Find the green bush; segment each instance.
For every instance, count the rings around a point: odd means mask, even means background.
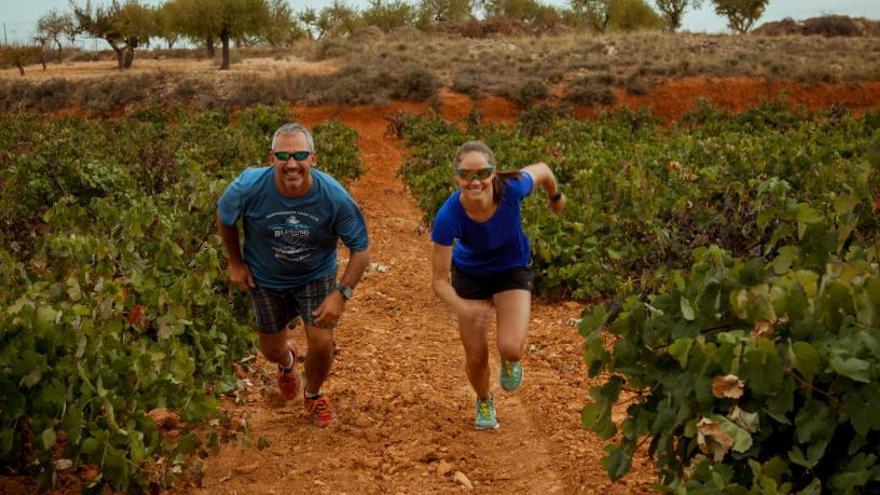
[[[99,492],[105,483],[115,491],[139,493],[170,485],[176,473],[196,470],[190,457],[218,444],[220,432],[203,424],[198,435],[191,429],[201,421],[218,415],[217,394],[233,391],[238,384],[231,365],[254,351],[248,303],[228,286],[223,253],[216,231],[216,202],[231,179],[247,166],[265,161],[273,131],[292,117],[281,108],[254,107],[233,115],[217,111],[190,111],[147,108],[113,120],[42,119],[30,114],[0,114],[0,277],[0,451],[0,462],[13,472],[33,475],[44,489],[55,482],[55,460],[68,459],[76,466],[96,464],[101,474],[87,489]],[[343,182],[360,174],[364,168],[356,154],[356,133],[335,122],[314,128],[322,164]],[[163,436],[147,413],[156,408],[173,408],[184,422],[179,437]]]
[[[583,423],[605,440],[621,433],[616,445],[609,446],[603,461],[610,477],[617,480],[629,470],[632,455],[643,440],[649,442],[648,454],[656,460],[664,486],[678,493],[873,493],[880,487],[880,422],[874,413],[880,405],[880,276],[875,245],[851,239],[863,206],[853,196],[838,195],[825,213],[785,196],[786,183],[769,181],[764,191],[772,197],[761,213],[759,224],[766,228],[783,226],[798,233],[777,246],[772,239],[762,250],[774,253],[771,257],[735,259],[717,246],[696,250],[690,270],[671,272],[658,292],[645,298],[628,297],[619,311],[602,305],[582,320],[581,331],[587,340],[585,357],[590,375],[607,377],[591,391],[593,401],[582,410]],[[611,411],[625,389],[629,394],[625,420],[618,428],[611,419]]]

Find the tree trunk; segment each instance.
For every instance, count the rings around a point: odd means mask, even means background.
[[[124,52],[125,53],[124,60],[124,69],[130,69],[132,65],[134,57],[134,47],[130,45],[127,45]]]
[[[205,40],[208,57],[212,58],[215,56],[214,39],[213,34],[209,33],[206,36]]]
[[[57,62],[61,64],[63,57],[63,49],[61,44],[59,40],[55,40],[57,47]]]
[[[111,47],[115,53],[117,58],[117,68],[121,71],[124,67],[124,60],[123,47],[118,46],[115,39],[109,39],[105,38],[105,39]]]
[[[220,70],[229,70],[230,66],[230,58],[229,47],[230,37],[228,33],[222,32],[220,36],[222,44],[222,62]]]
[[[46,58],[46,54],[45,51],[41,54],[40,59],[40,61],[43,69],[44,71],[47,70]]]
[[[20,76],[25,76],[25,72],[23,66],[24,65],[20,62],[16,62],[15,64],[17,68],[18,68],[20,72]]]

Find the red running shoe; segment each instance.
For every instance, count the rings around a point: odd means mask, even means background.
[[[296,398],[300,384],[300,379],[295,369],[296,361],[296,353],[291,346],[292,361],[290,370],[284,371],[279,368],[276,375],[280,392],[283,397],[287,400]]]
[[[320,427],[328,427],[334,425],[337,421],[337,417],[328,398],[323,395],[313,399],[305,398],[306,409],[314,424]]]

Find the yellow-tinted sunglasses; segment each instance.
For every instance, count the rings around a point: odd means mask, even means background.
[[[470,182],[475,178],[481,181],[486,179],[491,176],[496,167],[491,165],[489,166],[477,169],[469,169],[455,168],[455,175],[465,181]]]

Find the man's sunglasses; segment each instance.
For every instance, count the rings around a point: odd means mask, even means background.
[[[490,165],[486,167],[478,169],[469,169],[455,168],[455,174],[463,180],[470,182],[475,178],[481,181],[486,179],[491,176],[495,169],[495,167]]]
[[[291,157],[297,161],[302,161],[307,159],[312,153],[311,151],[299,151],[291,152],[279,151],[275,151],[274,155],[278,160],[287,162]]]

